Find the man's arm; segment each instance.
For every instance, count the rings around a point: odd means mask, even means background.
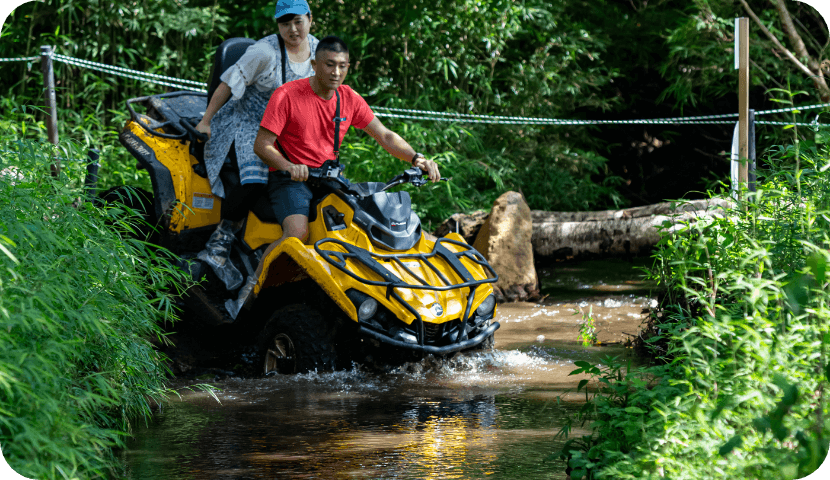
[[[260,126],[254,144],[254,153],[258,156],[269,166],[277,170],[286,171],[291,174],[291,179],[297,181],[306,181],[308,178],[308,169],[306,165],[292,163],[283,156],[275,146],[277,135],[265,128]]]
[[[415,151],[407,142],[396,133],[390,130],[381,123],[376,116],[363,130],[371,136],[391,155],[409,164],[415,155]],[[437,164],[433,161],[419,156],[412,164],[428,174],[431,181],[436,182],[440,180],[441,176]]]

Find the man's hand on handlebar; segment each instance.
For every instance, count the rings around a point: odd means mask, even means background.
[[[303,164],[291,164],[288,168],[284,170],[290,174],[292,180],[297,181],[304,181],[308,180],[309,176],[309,171],[307,166]]]
[[[415,159],[412,165],[421,169],[425,173],[429,176],[430,181],[434,183],[440,180],[441,176],[437,164],[433,161],[425,158],[420,156]]]

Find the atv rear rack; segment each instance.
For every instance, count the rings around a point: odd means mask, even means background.
[[[393,298],[415,316],[418,323],[418,345],[399,341],[361,325],[361,330],[379,340],[397,346],[421,351],[427,353],[446,354],[477,345],[498,328],[499,324],[495,322],[484,331],[472,339],[466,338],[466,329],[471,313],[471,308],[477,286],[487,283],[495,283],[499,277],[480,252],[463,242],[445,238],[438,238],[431,253],[397,254],[377,254],[337,239],[325,238],[316,242],[314,246],[317,253],[336,268],[363,284],[375,286],[385,286],[387,299]],[[461,334],[457,343],[445,346],[425,345],[425,328],[421,315],[396,292],[398,288],[443,291],[464,288],[469,288],[465,312],[461,320]],[[404,262],[410,259],[418,260],[429,267],[445,285],[441,286],[429,285],[426,281],[410,269]],[[460,283],[453,283],[429,260],[437,255],[445,260],[464,281]],[[349,270],[346,265],[346,259],[356,260],[381,277],[383,281],[364,278]],[[376,259],[393,261],[419,282],[418,284],[405,282],[392,272],[380,264]],[[461,262],[460,258],[465,258],[487,269],[488,278],[476,280]],[[326,243],[335,243],[347,251],[323,250],[320,246]],[[450,251],[443,243],[448,243],[465,249],[458,252]]]

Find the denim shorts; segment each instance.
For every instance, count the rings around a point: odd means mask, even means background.
[[[330,188],[314,183],[292,180],[281,172],[269,172],[268,181],[268,193],[271,205],[278,222],[282,225],[283,221],[290,215],[300,214],[311,217],[311,206],[331,192]],[[341,175],[339,178],[347,184],[351,185],[350,181]],[[323,180],[323,182],[334,182],[334,180]]]
[[[282,175],[281,172],[270,172],[268,178],[268,193],[272,208],[277,219],[280,224],[289,216],[299,214],[304,215],[308,217],[310,213],[310,206],[315,193],[307,182],[301,181],[293,181],[290,177]]]

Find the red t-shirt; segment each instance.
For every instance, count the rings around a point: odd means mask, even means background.
[[[277,88],[270,98],[260,125],[276,135],[280,145],[290,161],[296,164],[303,164],[315,168],[321,166],[325,161],[334,159],[334,121],[337,99],[335,94],[328,100],[324,100],[313,91],[308,78],[288,82]],[[340,117],[346,119],[340,122],[340,139],[341,143],[350,125],[363,129],[374,119],[374,113],[363,98],[346,85],[341,85],[337,90],[340,95]]]

